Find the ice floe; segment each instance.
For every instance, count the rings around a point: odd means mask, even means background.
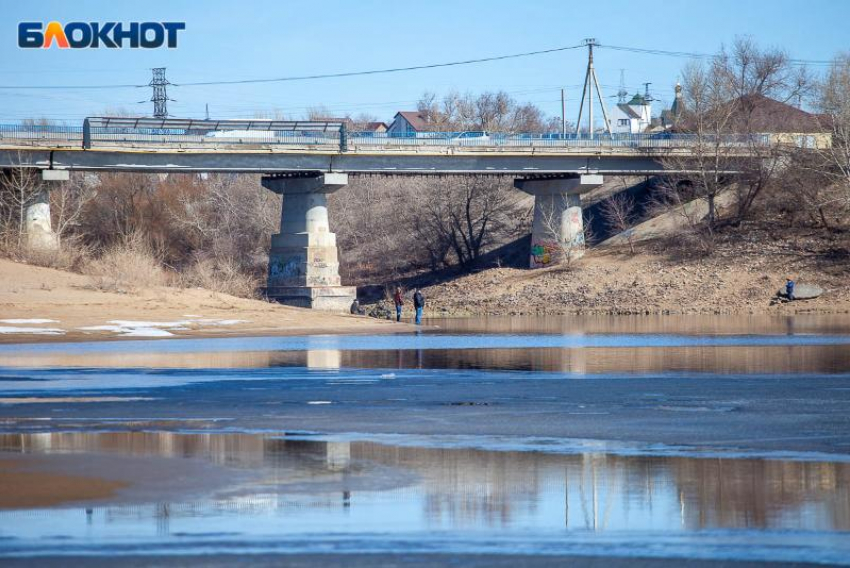
[[[4,326],[0,326],[0,334],[26,334],[49,335],[61,335],[65,333],[63,329],[53,328],[27,327]]]

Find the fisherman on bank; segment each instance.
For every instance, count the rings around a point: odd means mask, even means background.
[[[785,287],[788,300],[795,300],[795,282],[790,278],[786,278],[786,283]]]
[[[396,313],[396,321],[400,323],[401,317],[403,303],[404,305],[401,289],[400,287],[397,287],[394,294],[393,299],[395,307]]]
[[[413,300],[415,311],[415,321],[416,325],[421,325],[421,321],[423,309],[425,305],[425,299],[420,289],[417,287],[413,296]]]

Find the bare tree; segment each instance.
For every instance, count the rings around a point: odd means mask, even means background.
[[[206,180],[198,180],[175,187],[177,196],[169,205],[170,218],[180,226],[180,232],[189,234],[183,240],[187,256],[212,260],[223,267],[234,265],[249,273],[262,271],[270,244],[270,235],[278,230],[281,209],[279,196],[260,188],[257,176],[242,176],[227,174],[210,175]]]
[[[431,225],[444,240],[449,243],[458,263],[467,270],[476,264],[485,248],[490,242],[494,234],[503,229],[506,224],[509,205],[508,193],[497,183],[490,179],[478,176],[443,177],[438,183],[440,197],[435,201],[439,203],[439,207],[430,209]]]
[[[717,220],[716,199],[719,193],[728,189],[735,183],[739,198],[737,216],[739,220],[745,217],[758,196],[773,183],[786,158],[787,149],[773,142],[763,133],[783,131],[785,117],[774,111],[774,100],[781,102],[797,100],[807,92],[810,82],[805,69],[794,65],[783,51],[773,49],[761,50],[750,39],[737,39],[730,53],[723,49],[707,63],[691,63],[683,71],[683,88],[686,108],[679,125],[679,130],[695,135],[688,156],[670,155],[665,161],[666,169],[691,172],[669,175],[668,188],[679,188],[682,181],[687,181],[695,196],[706,201],[708,206],[707,226],[714,226]]]
[[[456,92],[452,92],[440,99],[433,93],[427,92],[421,97],[418,105],[418,111],[426,120],[431,130],[440,131],[487,131],[501,133],[536,132],[548,131],[553,123],[547,120],[542,111],[536,106],[530,103],[520,104],[503,90],[496,92],[485,92],[475,96],[470,93],[461,96]],[[561,130],[559,121],[557,130]]]
[[[54,231],[61,240],[78,226],[81,222],[87,205],[95,196],[95,192],[85,181],[84,174],[72,174],[70,180],[63,182],[50,190],[50,201],[52,217],[56,221],[53,225]]]
[[[37,170],[26,168],[13,168],[0,175],[0,228],[6,248],[12,246],[18,250],[22,248],[24,236],[26,232],[26,217],[27,209],[41,198],[43,190]]]
[[[829,177],[833,183],[837,183],[843,190],[845,199],[850,201],[850,52],[845,52],[835,57],[825,80],[820,87],[818,105],[823,114],[821,121],[826,131],[830,134],[831,140],[829,144],[819,144],[817,150],[822,162],[821,168]]]
[[[633,255],[635,251],[634,246],[635,235],[632,230],[634,219],[634,213],[635,203],[631,196],[626,192],[621,192],[610,197],[602,202],[601,209],[602,216],[605,221],[613,231],[624,236],[628,244],[630,251]]]

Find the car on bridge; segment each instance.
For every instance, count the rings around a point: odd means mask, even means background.
[[[487,145],[490,141],[490,134],[486,131],[466,131],[464,132],[452,133],[450,140],[449,140],[451,144],[464,145],[471,145],[475,146],[480,145]]]

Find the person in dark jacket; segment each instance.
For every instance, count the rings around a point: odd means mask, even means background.
[[[420,289],[417,287],[413,296],[413,300],[415,311],[415,321],[416,325],[421,325],[421,321],[424,305],[425,307],[425,299]]]
[[[795,300],[795,282],[790,278],[786,278],[786,295],[789,300]]]
[[[396,321],[400,322],[401,318],[403,302],[402,292],[400,287],[397,287],[394,294],[393,299],[395,307],[396,313]]]

